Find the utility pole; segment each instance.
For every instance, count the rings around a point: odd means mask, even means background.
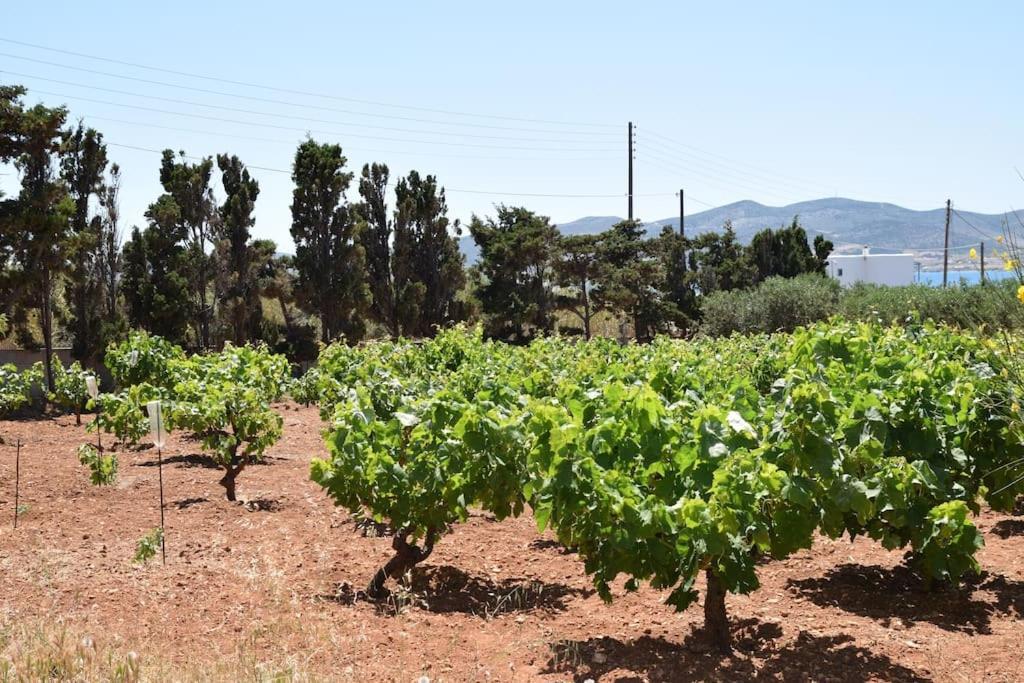
[[[945,230],[944,250],[943,257],[943,287],[947,287],[948,273],[949,241],[949,234],[951,218],[951,200],[947,199],[946,209]]]
[[[633,170],[634,148],[634,141],[633,124],[630,120],[628,123],[628,191],[627,195],[628,199],[628,218],[631,222],[634,216],[633,205]]]
[[[681,187],[679,191],[679,196],[680,202],[679,207],[680,227],[679,231],[680,237],[685,237],[684,223],[685,225],[684,210],[684,191]]]
[[[985,245],[984,241],[980,243],[980,280],[981,284],[985,284]]]

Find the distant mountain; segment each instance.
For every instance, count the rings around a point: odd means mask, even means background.
[[[822,234],[834,242],[838,251],[870,246],[881,249],[922,251],[940,248],[943,243],[945,208],[917,211],[887,203],[868,202],[842,198],[823,198],[775,208],[747,200],[689,215],[685,219],[686,234],[692,235],[710,231],[720,231],[726,220],[731,220],[740,240],[746,244],[758,230],[770,227],[774,228],[790,222],[797,216],[809,235]],[[1004,215],[992,215],[958,210],[963,219],[954,213],[950,233],[951,247],[978,243],[984,239],[971,225],[986,235],[993,236],[1001,234]],[[559,225],[562,234],[588,234],[603,231],[623,219],[613,216],[590,216]],[[656,234],[666,225],[678,230],[679,220],[678,216],[645,223],[649,234]],[[467,235],[461,241],[468,263],[474,263],[478,257],[476,246]]]

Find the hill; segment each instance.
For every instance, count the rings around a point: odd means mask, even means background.
[[[720,230],[727,220],[731,220],[740,240],[746,244],[758,230],[787,224],[797,215],[810,236],[823,234],[835,243],[838,250],[866,245],[877,248],[920,251],[942,247],[945,216],[945,207],[922,211],[914,210],[888,203],[862,201],[836,197],[800,202],[780,207],[770,207],[748,199],[686,216],[686,232],[691,235]],[[1001,234],[1004,216],[1000,214],[984,214],[962,210],[953,215],[950,241],[953,246],[976,244],[984,238],[971,225],[990,237]],[[558,228],[565,234],[586,234],[600,232],[623,219],[615,216],[590,216],[562,224]],[[650,234],[656,234],[666,225],[678,230],[679,221],[677,216],[645,223]],[[478,256],[476,246],[467,234],[461,242],[469,264],[475,262]]]

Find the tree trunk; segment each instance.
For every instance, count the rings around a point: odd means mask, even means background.
[[[731,652],[731,639],[728,620],[725,605],[725,590],[716,572],[712,567],[707,567],[706,572],[707,586],[705,596],[704,612],[705,616],[705,631],[712,644],[723,652]]]
[[[43,284],[41,296],[41,309],[40,321],[44,344],[44,357],[47,386],[48,391],[54,391],[53,363],[52,296],[52,287],[49,269],[45,268],[43,274]]]
[[[235,462],[238,458],[232,458],[232,464],[225,467],[225,474],[218,482],[225,488],[227,501],[236,502],[236,479],[245,466],[244,460],[239,464]]]
[[[407,543],[410,530],[402,529],[393,538],[392,546],[396,554],[381,568],[375,573],[365,592],[372,598],[379,598],[386,595],[384,585],[389,578],[393,577],[397,578],[402,576],[417,564],[427,559],[432,552],[436,538],[436,532],[432,529],[428,529],[423,548]]]

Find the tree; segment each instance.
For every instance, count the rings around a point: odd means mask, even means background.
[[[217,216],[211,185],[213,161],[209,156],[194,164],[185,161],[185,152],[179,152],[177,161],[174,153],[167,148],[163,153],[160,171],[160,181],[166,193],[160,197],[173,201],[177,207],[177,212],[164,212],[164,218],[169,219],[173,215],[178,224],[176,232],[185,246],[188,280],[196,344],[204,350],[212,346],[211,325],[214,315],[213,304],[210,300],[210,286],[214,270],[213,258],[209,252],[214,234],[213,222]]]
[[[21,189],[17,198],[6,201],[0,210],[13,264],[8,276],[12,300],[21,312],[13,321],[22,326],[23,333],[30,335],[25,310],[35,310],[44,349],[44,363],[48,390],[53,390],[54,383],[52,362],[58,287],[61,276],[69,269],[73,246],[72,220],[74,205],[61,178],[54,171],[61,148],[62,129],[68,113],[64,107],[49,108],[39,104],[22,112],[19,118],[12,112],[21,105],[14,103],[4,114],[5,119],[20,120],[14,133],[20,145],[9,149],[15,152],[14,163],[21,176]]]
[[[10,162],[20,154],[23,137],[22,131],[23,107],[21,100],[26,91],[24,87],[0,85],[0,164]],[[12,301],[13,275],[10,268],[12,251],[17,237],[17,230],[12,221],[17,205],[14,201],[0,201],[0,299],[3,307],[9,309]],[[10,331],[10,322],[5,315],[0,315],[3,319],[0,332],[0,339]],[[3,200],[3,193],[0,189],[0,200]]]
[[[363,201],[355,207],[359,223],[359,240],[365,251],[367,280],[372,298],[370,313],[374,320],[385,327],[394,339],[403,333],[403,323],[406,328],[417,319],[424,294],[424,287],[413,280],[409,260],[412,250],[407,242],[409,231],[404,231],[402,235],[406,240],[393,240],[394,226],[389,216],[386,196],[390,170],[385,164],[364,164],[359,182],[359,193]]]
[[[602,235],[601,257],[604,265],[598,285],[595,290],[595,298],[607,308],[621,312],[633,323],[635,337],[639,340],[648,340],[662,327],[669,316],[669,312],[661,295],[665,274],[651,242],[644,239],[644,230],[640,221],[620,221]]]
[[[240,344],[261,335],[262,311],[256,268],[260,265],[254,257],[255,246],[251,241],[251,229],[255,222],[253,214],[256,199],[259,194],[259,185],[237,157],[222,154],[217,157],[218,166],[221,171],[225,194],[224,204],[219,208],[219,220],[216,227],[218,262],[221,271],[218,288],[220,308],[235,343]]]
[[[119,224],[120,214],[119,198],[121,181],[120,167],[114,163],[110,168],[109,177],[104,183],[104,189],[100,199],[101,212],[99,234],[96,256],[97,276],[101,284],[105,333],[100,334],[103,339],[110,339],[121,336],[124,326],[124,319],[119,297],[122,263],[122,238]]]
[[[815,236],[813,243],[813,249],[817,263],[816,272],[823,274],[826,272],[828,257],[834,249],[834,243],[819,234]]]
[[[538,215],[524,208],[499,205],[497,209],[497,217],[482,219],[474,215],[468,229],[480,250],[479,277],[476,292],[484,317],[485,332],[490,336],[522,342],[537,332],[550,332],[554,326],[554,296],[552,289],[559,239],[558,230],[547,217]]]
[[[751,261],[748,251],[740,244],[730,222],[726,221],[723,233],[703,233],[695,239],[689,257],[689,269],[694,272],[697,291],[702,295],[721,290],[727,291],[752,287],[757,277],[757,268]]]
[[[75,240],[68,285],[71,314],[69,325],[72,338],[72,354],[79,359],[95,359],[102,353],[106,341],[101,334],[104,316],[103,308],[95,305],[97,300],[102,300],[105,282],[101,276],[99,260],[102,248],[102,219],[98,216],[90,217],[90,203],[94,196],[100,200],[104,195],[104,174],[108,162],[102,134],[79,123],[75,128],[64,133],[61,160],[62,175],[74,204],[72,224]]]
[[[150,225],[143,231],[134,227],[130,239],[124,248],[124,276],[122,288],[126,299],[129,321],[133,326],[142,328],[176,343],[184,343],[193,309],[189,300],[188,262],[183,242],[185,229],[180,217],[180,208],[170,195],[163,195],[145,212]]]
[[[365,332],[364,316],[370,301],[370,291],[366,282],[364,249],[357,241],[357,227],[351,209],[345,201],[345,194],[353,175],[344,171],[346,161],[340,145],[320,143],[308,138],[296,149],[292,177],[295,184],[293,193],[291,234],[297,248],[294,261],[297,272],[296,299],[300,305],[316,313],[320,320],[322,341],[327,342],[342,334],[350,341],[358,341]]]
[[[554,263],[555,281],[561,289],[557,297],[557,304],[560,309],[568,311],[577,316],[581,323],[585,339],[589,340],[592,335],[591,327],[593,316],[602,309],[598,302],[593,301],[591,292],[602,271],[603,263],[601,256],[601,238],[597,235],[572,235],[561,237],[559,241],[558,255]]]
[[[396,185],[396,206],[394,218],[394,262],[392,266],[398,295],[399,315],[405,320],[404,329],[416,336],[433,336],[438,329],[461,319],[461,310],[457,298],[465,283],[464,258],[459,248],[460,225],[449,221],[444,190],[438,187],[436,176],[422,176],[416,171],[411,171],[406,178],[400,179]]]
[[[700,310],[695,275],[688,267],[687,255],[692,246],[691,241],[678,233],[669,226],[665,226],[652,245],[653,251],[660,260],[664,276],[662,280],[662,295],[667,311],[678,331],[688,333],[693,331],[700,316]]]
[[[799,225],[798,217],[794,217],[792,223],[777,230],[767,229],[760,231],[754,235],[748,249],[751,260],[757,270],[757,283],[774,276],[791,277],[810,272],[824,272],[824,260],[832,250],[832,244],[819,234],[814,241],[815,252],[812,252],[804,228]]]

